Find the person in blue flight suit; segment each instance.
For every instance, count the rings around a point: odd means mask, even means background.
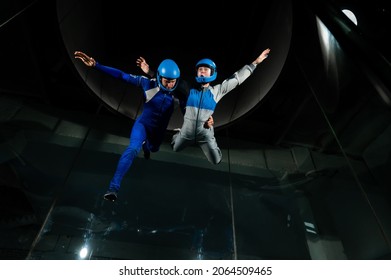
[[[226,79],[220,84],[212,86],[210,83],[216,79],[217,75],[217,69],[216,65],[211,59],[207,58],[201,59],[196,65],[196,78],[197,85],[189,90],[185,111],[184,120],[182,127],[177,133],[173,135],[171,145],[174,152],[182,151],[185,147],[196,144],[200,147],[210,163],[217,164],[221,162],[222,158],[222,154],[214,135],[214,130],[213,126],[205,126],[204,124],[212,115],[218,102],[228,93],[241,84],[254,72],[258,64],[268,57],[271,49],[267,48],[250,64],[244,66],[230,77]],[[148,65],[144,58],[141,58],[145,66],[140,68],[150,76],[150,73]]]
[[[143,112],[136,120],[132,128],[130,136],[130,143],[120,157],[116,170],[111,180],[107,191],[104,195],[104,199],[114,202],[117,198],[120,188],[122,179],[131,166],[135,158],[139,153],[142,147],[146,159],[150,159],[150,152],[157,152],[164,139],[164,136],[171,116],[174,110],[174,99],[178,98],[180,104],[185,104],[186,100],[186,96],[175,96],[176,90],[180,76],[180,70],[177,64],[172,59],[166,59],[161,62],[157,70],[157,74],[156,78],[149,78],[142,76],[124,73],[123,71],[110,67],[102,65],[93,58],[80,51],[74,51],[75,58],[79,59],[86,65],[94,68],[116,78],[124,80],[126,82],[142,88],[144,93],[144,105]]]

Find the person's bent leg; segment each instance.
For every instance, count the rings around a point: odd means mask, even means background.
[[[199,145],[210,163],[215,164],[215,165],[220,163],[222,159],[222,153],[216,142],[215,143],[214,141],[215,145],[211,145],[211,143],[207,142],[209,143],[204,143]]]
[[[155,153],[159,151],[160,149],[161,144],[162,144],[165,138],[166,129],[161,129],[163,128],[158,129],[154,128],[156,129],[150,129],[148,132],[148,134],[146,142],[148,145],[147,147],[150,152]]]
[[[178,152],[178,151],[182,150],[184,145],[185,139],[181,137],[181,133],[180,131],[178,132],[172,136],[171,145],[172,149],[174,152]]]
[[[220,163],[222,159],[222,153],[219,147],[218,146],[216,139],[214,136],[213,128],[212,130],[209,130],[209,131],[205,138],[205,141],[199,142],[199,145],[210,163],[215,164],[215,165]]]
[[[194,142],[195,130],[195,125],[194,121],[186,119],[184,119],[184,122],[181,129],[176,133],[172,136],[171,145],[172,149],[174,152],[178,152],[182,150],[186,147],[190,145],[196,143]]]

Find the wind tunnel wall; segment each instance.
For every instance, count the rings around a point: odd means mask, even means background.
[[[245,64],[251,63],[265,48],[271,48],[271,53],[269,57],[246,82],[231,92],[220,101],[214,114],[215,128],[228,124],[238,119],[255,108],[271,89],[278,78],[287,57],[290,44],[292,28],[292,9],[290,0],[274,1],[270,4],[260,3],[243,3],[239,6],[223,5],[215,8],[207,7],[208,13],[205,17],[205,7],[195,3],[187,3],[191,7],[169,17],[164,16],[165,12],[172,13],[164,4],[132,3],[132,9],[128,9],[118,2],[94,0],[57,0],[57,13],[61,35],[70,59],[77,71],[93,93],[109,108],[134,120],[142,112],[143,102],[141,89],[112,78],[86,66],[79,60],[74,59],[74,50],[80,50],[93,57],[102,64],[120,69],[124,72],[141,75],[141,70],[137,68],[135,61],[140,56],[145,57],[152,69],[156,69],[161,60],[172,57],[181,68],[181,77],[193,83],[195,75],[195,64],[200,58],[209,57],[217,63],[218,71],[217,84],[230,76]],[[168,124],[169,131],[182,125],[183,117],[178,107]],[[178,32],[182,28],[185,32]]]

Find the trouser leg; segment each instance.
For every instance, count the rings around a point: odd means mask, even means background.
[[[144,127],[140,124],[136,122],[132,130],[130,138],[130,142],[128,146],[122,154],[120,158],[115,172],[110,184],[109,190],[118,192],[123,178],[130,168],[135,158],[141,150],[142,144],[146,139],[146,131]]]
[[[216,139],[214,136],[214,132],[213,128],[209,129],[204,130],[205,135],[204,136],[204,140],[198,142],[200,147],[210,163],[214,164],[218,164],[221,162],[222,158],[222,153],[219,147],[218,146]]]

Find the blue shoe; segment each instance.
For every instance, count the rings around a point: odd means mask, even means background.
[[[108,190],[104,195],[103,198],[106,200],[113,202],[115,202],[118,196],[117,193],[117,191]]]

